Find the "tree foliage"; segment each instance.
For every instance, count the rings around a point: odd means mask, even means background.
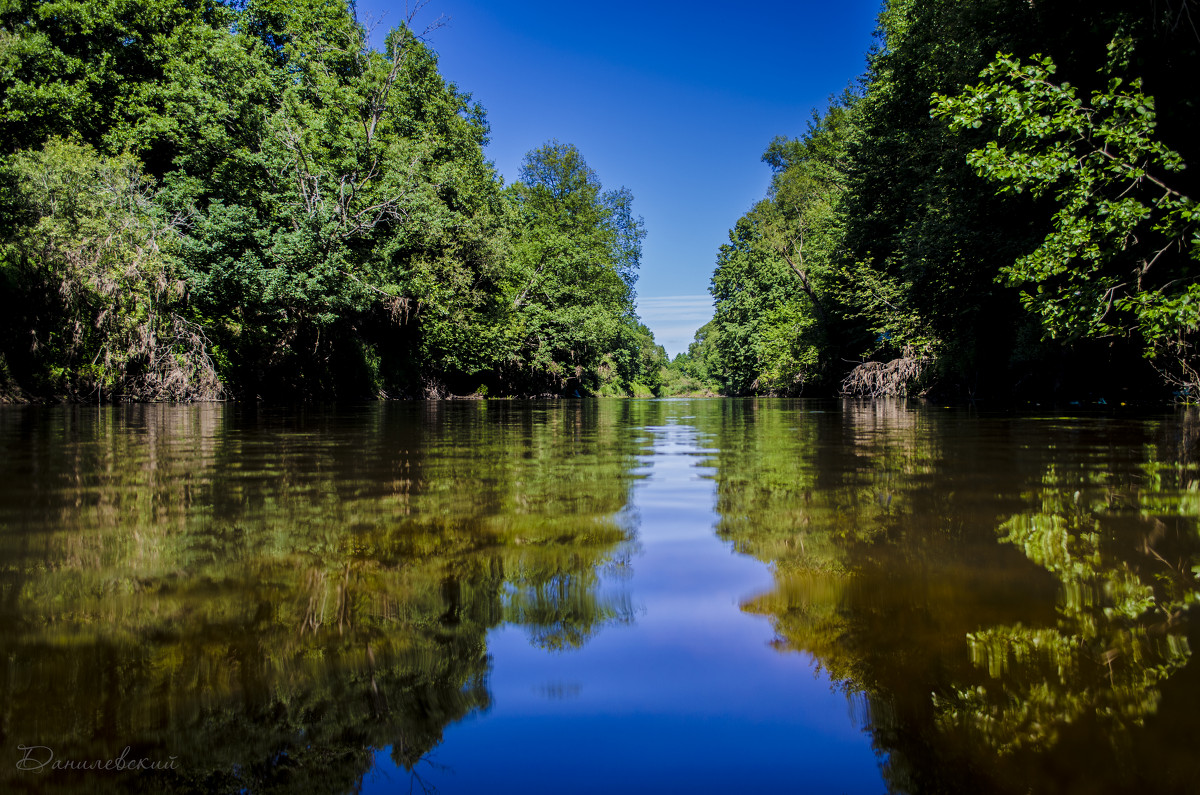
[[[1198,155],[1191,130],[1200,119],[1187,87],[1171,76],[1192,73],[1200,60],[1200,40],[1165,6],[1144,8],[1115,3],[1028,3],[1015,0],[896,0],[885,4],[879,19],[879,39],[857,93],[832,104],[799,140],[776,139],[763,158],[775,172],[767,197],[738,222],[718,256],[712,290],[718,311],[708,338],[720,353],[715,375],[725,392],[791,394],[806,384],[863,394],[904,394],[932,390],[962,396],[1153,394],[1155,381],[1188,396],[1197,392],[1197,218],[1191,172],[1183,168]]]
[[[714,350],[718,361],[712,371],[725,391],[736,394],[755,392],[798,394],[810,380],[819,380],[831,367],[824,353],[830,349],[831,317],[839,305],[834,263],[842,229],[838,211],[845,193],[847,143],[852,139],[858,98],[849,90],[821,115],[815,114],[804,136],[798,139],[776,138],[761,158],[772,168],[773,176],[768,195],[740,220],[730,234],[730,243],[721,247],[711,288],[717,310],[706,341]]]
[[[443,395],[487,390],[491,393],[625,392],[658,376],[631,303],[644,230],[626,189],[604,193],[575,148],[557,144],[532,153],[521,183],[506,190],[482,151],[489,132],[484,110],[440,75],[436,56],[408,21],[391,31],[377,51],[345,2],[260,0],[172,4],[85,0],[78,2],[13,2],[0,9],[0,155],[3,159],[0,223],[4,246],[5,370],[27,394],[147,399],[235,396]],[[84,205],[77,210],[45,200],[46,183],[67,180]],[[549,150],[573,153],[578,169],[545,156]],[[168,375],[150,376],[167,359],[180,362]],[[556,167],[569,182],[553,197]],[[58,289],[68,268],[78,289]],[[95,252],[68,266],[71,250]],[[74,330],[72,343],[61,340],[64,320]],[[122,188],[104,175],[128,173]],[[132,346],[130,335],[156,341]]]
[[[1050,232],[1038,248],[1001,270],[1009,283],[1022,288],[1021,302],[1038,315],[1051,337],[1083,338],[1138,334],[1150,357],[1173,358],[1170,375],[1189,388],[1200,386],[1194,339],[1200,320],[1200,285],[1195,263],[1200,257],[1200,213],[1195,202],[1171,186],[1173,174],[1184,169],[1183,157],[1156,137],[1155,99],[1144,92],[1140,77],[1128,82],[1116,74],[1120,63],[1127,64],[1132,41],[1116,38],[1110,45],[1107,84],[1084,102],[1073,85],[1052,79],[1056,68],[1050,57],[1034,57],[1029,63],[1003,54],[979,75],[984,80],[957,97],[938,97],[934,114],[948,118],[952,129],[975,128],[989,122],[998,137],[968,154],[968,162],[984,177],[1000,184],[1000,192],[1028,190],[1036,196],[1051,195],[1056,208]]]
[[[654,373],[658,367],[648,362],[649,371],[642,366],[643,340],[650,332],[637,323],[633,308],[633,286],[640,261],[640,240],[645,236],[641,220],[631,215],[632,196],[627,189],[607,192],[575,146],[552,141],[526,155],[518,182],[511,191],[519,220],[513,243],[512,307],[518,348],[513,364],[550,389],[599,391],[608,387],[632,384],[643,371]]]

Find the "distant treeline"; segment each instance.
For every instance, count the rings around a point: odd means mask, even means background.
[[[716,315],[672,368],[726,394],[940,394],[961,397],[1034,398],[1198,397],[1200,361],[1200,215],[1195,204],[1200,158],[1200,10],[1185,2],[1096,2],[1092,0],[895,0],[885,3],[865,76],[828,106],[799,138],[772,141],[762,158],[774,174],[767,196],[736,222],[711,278]]]
[[[633,298],[644,230],[627,190],[605,191],[576,148],[554,141],[527,155],[519,182],[505,187],[482,151],[489,131],[482,108],[440,76],[435,55],[408,22],[391,31],[377,50],[344,0],[80,0],[72,3],[11,0],[0,12],[0,398],[167,400],[242,398],[650,393],[656,387],[666,356],[634,314]]]

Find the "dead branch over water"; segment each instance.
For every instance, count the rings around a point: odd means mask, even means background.
[[[904,349],[904,355],[888,362],[870,361],[860,364],[854,368],[841,384],[842,395],[869,398],[908,396],[915,393],[919,381],[932,360],[926,356],[918,356],[912,347]]]

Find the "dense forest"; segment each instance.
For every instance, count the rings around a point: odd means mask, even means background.
[[[712,276],[715,317],[671,365],[633,309],[644,228],[627,189],[605,190],[576,147],[553,140],[527,155],[517,182],[506,186],[484,154],[489,129],[483,108],[438,73],[437,57],[409,19],[373,49],[350,4],[337,0],[85,0],[78,2],[10,1],[0,18],[0,399],[150,400],[628,394],[902,395],[1111,401],[1149,397],[1195,399],[1200,388],[1200,213],[1194,201],[1200,108],[1188,77],[1200,73],[1200,29],[1188,2],[1030,2],[1026,0],[895,0],[884,3],[866,73],[814,117],[803,135],[771,141],[762,158],[772,175],[768,194],[735,223]]]
[[[489,130],[483,109],[440,75],[435,54],[409,18],[373,49],[351,3],[334,0],[11,0],[0,9],[0,398],[163,400],[266,398],[442,397],[454,394],[650,394],[666,359],[633,309],[644,228],[627,189],[606,191],[574,145],[552,141],[527,155],[518,182],[505,186],[483,153]]]
[[[1195,204],[1199,139],[1200,109],[1193,77],[1200,73],[1200,22],[1187,2],[1126,2],[999,0],[892,0],[884,4],[866,74],[816,115],[802,136],[772,141],[761,158],[773,174],[768,194],[737,222],[719,253],[711,284],[716,314],[673,365],[672,382],[737,394],[942,395],[955,398],[1113,400],[1170,397],[1195,400],[1200,386],[1200,213]]]

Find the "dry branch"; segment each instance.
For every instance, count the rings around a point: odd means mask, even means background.
[[[914,349],[910,347],[904,350],[904,355],[888,362],[870,361],[860,364],[853,369],[842,383],[841,390],[843,395],[868,398],[906,396],[914,393],[919,381],[932,361],[930,357],[917,355]]]

